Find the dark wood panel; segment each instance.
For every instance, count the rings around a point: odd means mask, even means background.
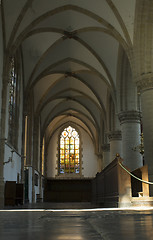
[[[8,205],[13,206],[15,205],[16,191],[16,182],[12,181],[6,181],[5,186],[5,206],[10,206]]]
[[[44,194],[44,201],[49,202],[49,201],[54,202],[84,202],[91,201],[91,180],[48,180],[50,179],[46,180]]]
[[[23,204],[23,199],[24,191],[23,184],[19,184],[14,181],[6,181],[5,186],[5,206],[14,206],[19,204]]]

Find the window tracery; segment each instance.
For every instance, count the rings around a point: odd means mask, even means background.
[[[10,59],[9,77],[9,128],[8,139],[10,143],[16,147],[15,138],[16,140],[16,133],[17,121],[18,113],[17,106],[19,102],[18,101],[18,97],[17,93],[18,89],[17,69],[16,66],[15,59],[16,58],[12,57]]]
[[[79,174],[80,172],[80,140],[78,132],[73,128],[70,126],[68,126],[68,127],[64,129],[60,136],[60,154],[59,173],[62,174],[73,174],[71,173]]]

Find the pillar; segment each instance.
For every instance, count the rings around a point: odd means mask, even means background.
[[[107,143],[102,146],[103,156],[103,168],[105,168],[108,164],[109,166],[110,160],[110,144]]]
[[[137,82],[138,90],[140,93],[141,99],[142,121],[143,125],[144,143],[144,161],[148,166],[148,173],[149,181],[153,182],[153,77],[149,76],[144,78]],[[153,185],[150,185],[150,196],[153,196]]]
[[[119,131],[112,131],[108,133],[108,137],[110,142],[110,162],[111,162],[115,159],[116,155],[116,153],[119,153],[122,158],[122,138],[121,131],[117,130]]]
[[[3,170],[3,166],[4,168],[3,161],[3,157],[1,162],[0,160],[0,209],[4,207],[4,185]],[[4,140],[1,139],[0,142],[0,156],[4,157]]]
[[[119,118],[121,126],[122,136],[122,156],[124,165],[128,166],[130,169],[132,171],[138,168],[142,167],[143,163],[142,155],[140,154],[139,147],[141,140],[140,133],[141,135],[140,120],[140,112],[138,111],[133,111],[135,110],[131,111],[124,111],[120,113],[119,114]],[[134,149],[136,146],[136,151],[134,151]]]

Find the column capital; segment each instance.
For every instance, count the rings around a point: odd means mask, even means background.
[[[112,131],[107,134],[109,139],[109,141],[120,140],[122,140],[122,136],[121,131],[117,130],[118,131]]]
[[[110,144],[108,143],[104,144],[102,146],[102,151],[105,152],[109,152],[110,150]]]
[[[141,93],[148,90],[153,89],[153,74],[151,73],[147,73],[149,74],[144,74],[139,77],[136,82],[137,87],[138,91],[138,93]]]
[[[124,122],[135,123],[140,123],[141,117],[141,113],[140,111],[132,110],[130,111],[123,111],[118,114],[119,119],[121,124],[126,123]]]

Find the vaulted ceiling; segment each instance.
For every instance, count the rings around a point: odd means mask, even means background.
[[[36,117],[40,117],[42,134],[46,133],[48,137],[60,126],[68,121],[74,122],[86,130],[94,141],[97,134],[100,130],[102,122],[107,123],[107,116],[108,98],[111,96],[114,102],[116,101],[116,91],[117,73],[119,57],[119,49],[122,48],[126,53],[128,57],[133,43],[135,6],[136,0],[62,0],[58,1],[52,0],[6,0],[2,1],[3,11],[3,18],[5,33],[5,47],[8,52],[13,53],[20,47],[22,51],[25,96],[28,96],[29,92],[33,93],[34,112]]]

